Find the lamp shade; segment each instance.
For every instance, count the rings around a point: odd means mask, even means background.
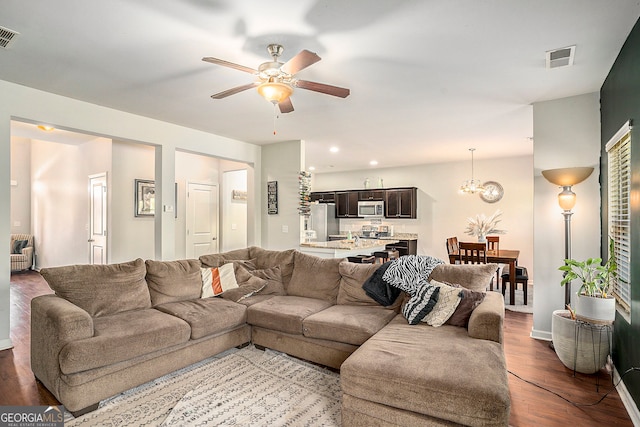
[[[571,168],[567,168],[551,169],[542,171],[542,175],[550,182],[562,187],[575,185],[584,181],[590,176],[594,169],[593,167],[575,167]]]
[[[286,84],[272,81],[268,81],[259,85],[257,91],[266,99],[274,104],[278,104],[288,98],[293,92],[293,88]]]
[[[562,192],[558,194],[558,202],[561,208],[565,211],[571,211],[576,203],[576,194],[572,191],[570,186],[564,186]]]

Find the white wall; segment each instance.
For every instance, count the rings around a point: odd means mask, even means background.
[[[564,263],[564,220],[557,202],[557,195],[561,190],[541,177],[541,170],[570,167],[591,166],[596,169],[587,180],[573,187],[573,191],[577,194],[577,201],[571,223],[572,231],[572,258],[579,259],[600,256],[600,195],[599,172],[600,144],[600,115],[599,92],[533,104],[534,128],[534,188],[534,273],[536,277],[535,296],[544,294],[544,298],[534,298],[534,323],[531,335],[536,338],[551,339],[551,315],[554,310],[564,308],[564,289],[559,284],[563,275],[556,269]],[[578,288],[574,284],[572,291],[573,295]]]
[[[155,180],[155,147],[143,144],[114,140],[112,146],[113,163],[112,168],[110,192],[111,197],[110,210],[111,226],[109,234],[109,263],[117,263],[129,261],[137,258],[148,259],[154,259],[154,217],[135,217],[135,179]]]
[[[233,199],[232,194],[234,190],[247,191],[247,169],[228,171],[223,172],[222,187],[220,195],[222,209],[221,234],[222,238],[220,250],[223,252],[247,247],[247,200],[243,200]]]
[[[299,201],[299,190],[298,177],[299,171],[304,169],[304,141],[290,141],[289,142],[277,143],[264,146],[262,150],[262,174],[261,185],[263,197],[262,216],[263,220],[262,239],[263,247],[275,250],[289,249],[299,247],[302,222],[297,210]],[[278,181],[278,214],[268,216],[266,203],[267,185],[268,181]]]
[[[465,158],[459,162],[357,171],[345,173],[329,173],[313,174],[312,191],[351,189],[361,189],[365,178],[383,178],[385,188],[414,186],[418,188],[417,220],[384,220],[383,224],[393,225],[395,232],[418,233],[418,254],[434,256],[444,260],[448,260],[445,244],[446,238],[454,236],[463,241],[474,241],[475,237],[464,235],[468,217],[483,213],[490,216],[499,208],[503,213],[503,221],[498,225],[508,233],[500,236],[500,248],[520,250],[519,265],[532,266],[533,258],[533,200],[532,157],[522,157],[480,160],[475,160],[475,177],[484,181],[491,180],[501,183],[505,191],[504,197],[498,203],[486,204],[477,195],[459,194],[458,190],[463,181],[470,178],[470,159]],[[341,230],[356,230],[369,221],[342,219]]]
[[[31,233],[35,236],[36,268],[84,263],[88,263],[88,234],[89,220],[88,175],[108,171],[110,162],[110,141],[104,138],[97,139],[80,145],[69,145],[52,142],[31,140],[31,214],[32,222]]]
[[[261,147],[173,124],[45,92],[0,80],[0,137],[0,235],[8,237],[11,232],[10,219],[10,123],[12,119],[35,123],[46,123],[62,129],[71,130],[122,140],[135,141],[157,146],[156,168],[161,173],[156,173],[156,180],[161,191],[157,195],[158,206],[167,201],[173,205],[175,174],[174,156],[176,149],[209,155],[241,162],[251,165],[249,176],[249,187],[255,186],[255,177],[261,177]],[[155,247],[154,259],[175,259],[176,237],[173,212],[166,212],[155,218],[154,239]],[[10,267],[9,258],[0,258],[0,350],[12,345],[9,336],[9,297]],[[248,203],[249,218],[248,233],[249,244],[261,244],[261,217],[253,214],[261,202],[261,192],[254,190]]]
[[[10,219],[11,227],[11,233],[31,233],[31,142],[28,138],[11,138],[11,215]]]

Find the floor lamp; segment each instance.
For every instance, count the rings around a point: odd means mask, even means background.
[[[564,217],[565,230],[564,235],[565,255],[564,259],[571,259],[571,217],[573,213],[571,210],[575,205],[576,201],[576,195],[572,190],[572,186],[582,182],[590,176],[594,169],[591,167],[574,167],[570,168],[551,169],[542,171],[542,174],[546,180],[562,188],[562,190],[558,195],[558,203],[563,210],[562,214]],[[571,303],[571,284],[570,282],[565,285],[565,307]]]

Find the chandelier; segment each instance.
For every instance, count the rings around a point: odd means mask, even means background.
[[[468,193],[473,194],[483,192],[484,188],[480,180],[474,178],[474,159],[473,155],[474,155],[475,148],[470,148],[469,150],[471,153],[471,180],[466,180],[460,188],[460,193]]]

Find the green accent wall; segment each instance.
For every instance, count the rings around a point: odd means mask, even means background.
[[[605,150],[605,144],[629,119],[634,127],[631,132],[632,146],[631,151],[632,155],[631,242],[632,269],[631,274],[631,323],[627,322],[624,318],[616,314],[613,338],[613,358],[617,371],[622,375],[629,367],[640,367],[640,303],[640,198],[636,196],[640,193],[640,20],[638,20],[623,46],[601,89],[601,133],[602,149],[601,153],[602,213],[602,237],[601,250],[605,256],[608,245],[607,231],[607,156]],[[625,386],[634,399],[636,406],[640,406],[640,372],[631,372],[623,379]]]

